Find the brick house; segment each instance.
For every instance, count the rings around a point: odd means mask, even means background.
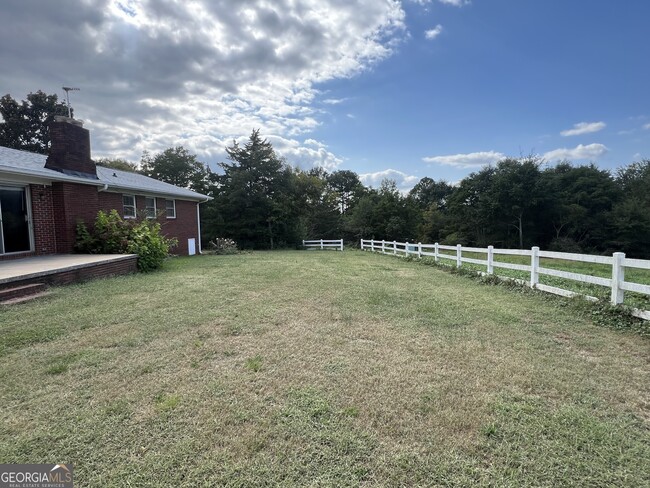
[[[128,219],[143,215],[158,219],[166,236],[178,238],[178,245],[172,252],[183,255],[194,254],[201,250],[200,237],[199,204],[210,200],[207,196],[135,173],[98,166],[91,160],[89,131],[83,128],[81,122],[67,117],[58,117],[50,126],[51,149],[48,156],[0,146],[0,260],[35,255],[72,253],[74,249],[77,221],[93,223],[99,210],[116,209],[122,217]]]

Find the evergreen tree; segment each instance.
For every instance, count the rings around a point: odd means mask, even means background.
[[[245,145],[241,146],[236,142],[226,149],[230,163],[224,162],[218,164],[224,173],[216,177],[215,201],[211,204],[218,209],[220,221],[213,231],[217,235],[234,239],[243,248],[274,248],[278,246],[294,245],[298,239],[298,221],[293,200],[293,184],[292,171],[275,152],[270,142],[261,138],[258,130],[254,130]]]

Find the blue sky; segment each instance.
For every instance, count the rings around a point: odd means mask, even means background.
[[[331,98],[344,100],[328,110],[332,113],[313,135],[328,142],[331,150],[346,157],[344,165],[366,174],[381,168],[392,168],[411,175],[456,181],[481,166],[424,162],[422,158],[486,152],[495,152],[513,156],[548,153],[561,148],[575,149],[567,155],[578,164],[593,161],[603,168],[613,168],[650,155],[650,130],[642,128],[650,122],[649,113],[650,44],[645,33],[650,15],[650,2],[630,2],[592,1],[588,2],[495,0],[488,2],[475,1],[460,8],[433,3],[424,8],[416,4],[406,5],[406,21],[411,35],[399,47],[396,54],[359,77],[331,82],[322,87]],[[564,136],[560,134],[581,123],[591,123],[593,132]],[[439,35],[427,41],[425,31],[442,25]],[[601,143],[607,150],[594,146],[595,151],[574,151],[579,145],[588,146]]]
[[[111,0],[42,2],[38,0],[9,0],[3,4],[3,28],[0,32],[0,64],[11,67],[0,72],[0,91],[21,99],[37,89],[62,95],[62,85],[82,88],[71,95],[76,114],[91,131],[94,156],[139,160],[143,151],[155,152],[178,144],[188,148],[213,167],[225,158],[225,149],[233,140],[244,141],[253,129],[259,129],[291,165],[355,170],[366,184],[378,186],[384,177],[394,178],[404,192],[424,176],[455,182],[471,172],[507,156],[538,155],[551,162],[566,158],[577,164],[593,162],[608,170],[650,156],[650,112],[648,91],[650,44],[647,40],[650,1],[472,0],[239,0]]]

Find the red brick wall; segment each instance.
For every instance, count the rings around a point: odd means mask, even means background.
[[[174,237],[178,239],[178,246],[172,250],[173,254],[188,255],[188,239],[194,238],[196,242],[196,252],[199,253],[197,214],[196,207],[198,202],[176,200],[176,219],[167,219],[164,214],[158,219],[161,223],[163,233],[168,237]],[[164,199],[158,199],[157,205],[159,201],[163,209],[165,204]]]
[[[52,254],[57,252],[56,245],[56,231],[54,221],[54,208],[52,192],[52,187],[41,185],[30,185],[32,212],[32,218],[34,237],[35,254]]]
[[[176,219],[168,219],[166,216],[165,198],[156,198],[157,221],[160,222],[163,234],[169,238],[176,238],[178,241],[178,246],[171,250],[171,254],[187,255],[188,249],[187,241],[191,238],[195,238],[198,253],[198,229],[196,209],[197,202],[180,200],[176,199]],[[117,209],[119,214],[123,217],[123,202],[121,193],[105,192],[99,192],[99,208],[108,211],[112,209]],[[142,215],[146,208],[145,201],[145,197],[141,195],[136,195],[136,208],[138,216]]]
[[[54,215],[54,222],[56,237],[56,253],[73,253],[76,237],[76,224],[80,220],[88,224],[93,224],[99,209],[97,186],[57,182],[52,184],[52,191]]]
[[[0,260],[23,257],[33,254],[73,253],[76,239],[76,225],[80,219],[90,226],[94,223],[97,213],[101,209],[107,211],[114,209],[123,217],[122,193],[98,192],[98,188],[94,186],[69,183],[53,183],[52,186],[30,185],[35,249],[33,253],[5,256],[0,255]],[[172,249],[172,254],[187,255],[188,251],[187,241],[191,238],[195,238],[198,253],[198,230],[196,208],[197,202],[176,200],[176,219],[168,219],[165,215],[165,198],[156,198],[157,217],[164,236],[178,239],[178,246]],[[145,211],[145,196],[136,195],[136,204],[138,215]]]
[[[118,193],[104,192],[98,192],[98,200],[99,209],[106,211],[110,211],[112,209],[116,209],[121,216],[123,216],[123,207],[122,194]]]

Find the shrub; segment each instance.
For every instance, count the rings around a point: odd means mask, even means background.
[[[159,223],[153,220],[143,219],[127,221],[123,219],[116,210],[112,210],[108,213],[101,211],[97,215],[94,226],[90,231],[82,221],[77,223],[77,239],[75,248],[78,252],[94,254],[116,254],[129,253],[138,255],[138,269],[145,272],[159,268],[169,253],[170,249],[178,243],[175,239],[167,239],[161,233],[161,227]]]
[[[237,243],[234,240],[226,238],[216,238],[212,241],[210,241],[209,246],[212,251],[216,254],[222,255],[227,254],[234,254],[238,253]]]
[[[581,253],[582,250],[579,244],[574,240],[568,237],[560,237],[555,239],[550,243],[549,248],[550,251],[562,252],[575,253]]]

